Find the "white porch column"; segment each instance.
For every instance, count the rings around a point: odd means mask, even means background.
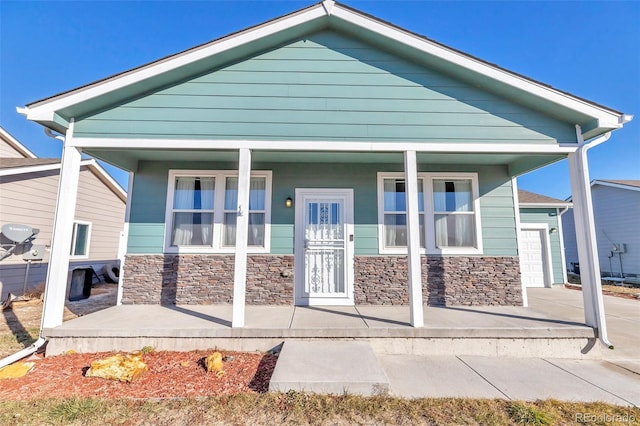
[[[80,173],[81,149],[72,146],[73,121],[66,134],[62,156],[57,199],[48,271],[46,281],[43,311],[41,328],[53,328],[62,324],[67,286],[71,245],[79,179]]]
[[[124,271],[125,258],[128,245],[129,228],[131,212],[131,203],[133,190],[134,174],[133,172],[129,172],[128,179],[127,200],[125,210],[125,219],[123,229],[119,243],[118,255],[120,271],[118,278],[118,283],[116,304],[121,306],[122,302],[123,293]]]
[[[251,163],[251,150],[243,148],[239,150],[238,190],[237,203],[236,242],[235,251],[234,276],[233,309],[232,322],[232,327],[243,327],[245,322],[245,299],[247,267],[247,246],[249,215],[249,199],[250,185]]]
[[[420,241],[418,192],[417,165],[416,151],[404,151],[405,182],[406,187],[405,191],[407,211],[407,228],[408,262],[409,293],[410,313],[410,322],[413,327],[423,327],[424,323],[421,275]]]
[[[581,141],[580,146],[575,152],[568,155],[574,212],[576,240],[577,244],[585,317],[585,324],[598,329],[599,338],[606,345],[612,347],[608,340],[607,335],[601,284],[601,276],[599,264],[591,195],[590,181],[587,156],[587,148],[590,146]],[[593,145],[598,144],[597,140]]]

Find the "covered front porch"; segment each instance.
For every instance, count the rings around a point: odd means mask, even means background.
[[[47,355],[59,354],[72,349],[79,352],[122,351],[138,350],[145,346],[151,346],[158,350],[174,350],[217,349],[251,351],[256,350],[265,351],[277,348],[285,341],[329,339],[336,340],[362,340],[370,343],[375,352],[386,354],[508,356],[513,357],[600,358],[600,345],[595,345],[596,331],[590,327],[545,309],[545,300],[554,289],[529,289],[530,307],[505,306],[481,307],[443,307],[423,306],[424,328],[411,327],[409,306],[246,306],[245,328],[232,328],[233,305],[120,305],[66,322],[60,326],[43,330],[43,334],[48,338]]]

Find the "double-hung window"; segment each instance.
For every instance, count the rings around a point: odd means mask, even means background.
[[[238,184],[237,174],[232,171],[192,171],[170,170],[169,175],[169,183],[167,201],[165,251],[193,253],[233,252],[236,240],[236,231]],[[250,183],[249,206],[242,206],[242,210],[249,215],[248,243],[250,252],[268,252],[270,235],[271,172],[265,171],[252,172]]]
[[[384,247],[389,249],[402,248],[407,246],[407,221],[406,194],[405,179],[400,177],[389,176],[387,177],[382,177],[382,181],[383,217],[383,231]],[[424,249],[424,212],[423,179],[418,179],[419,206],[420,244]]]
[[[265,236],[266,195],[266,177],[250,177],[249,213],[248,245],[258,247],[264,246]],[[235,246],[236,234],[236,224],[237,214],[236,209],[237,203],[238,177],[227,177],[225,184],[224,217],[223,240],[223,246],[230,247]]]
[[[427,253],[473,254],[482,252],[482,248],[477,177],[476,173],[418,173],[418,206],[420,241],[420,247]],[[378,173],[379,224],[379,253],[406,253],[407,241],[407,217],[404,173]]]

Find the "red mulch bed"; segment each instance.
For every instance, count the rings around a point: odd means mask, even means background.
[[[26,400],[40,398],[92,397],[99,398],[168,398],[213,396],[252,392],[266,392],[277,360],[276,356],[269,354],[228,352],[222,351],[227,360],[224,364],[224,375],[218,378],[215,372],[207,373],[202,365],[201,360],[215,351],[194,351],[190,352],[155,352],[144,355],[144,361],[148,366],[148,371],[132,383],[125,383],[93,377],[84,377],[85,373],[92,361],[112,355],[112,353],[73,354],[28,360],[35,362],[35,369],[22,378],[0,380],[0,400]]]

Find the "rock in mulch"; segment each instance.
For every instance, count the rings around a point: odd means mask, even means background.
[[[16,363],[6,366],[0,369],[0,379],[7,379],[20,378],[24,376],[30,372],[34,368],[35,364],[34,362],[16,362]]]
[[[127,355],[118,354],[91,362],[91,365],[84,376],[89,377],[98,377],[111,380],[115,380],[123,382],[132,382],[143,374],[148,368],[144,362],[141,352],[135,352]]]

